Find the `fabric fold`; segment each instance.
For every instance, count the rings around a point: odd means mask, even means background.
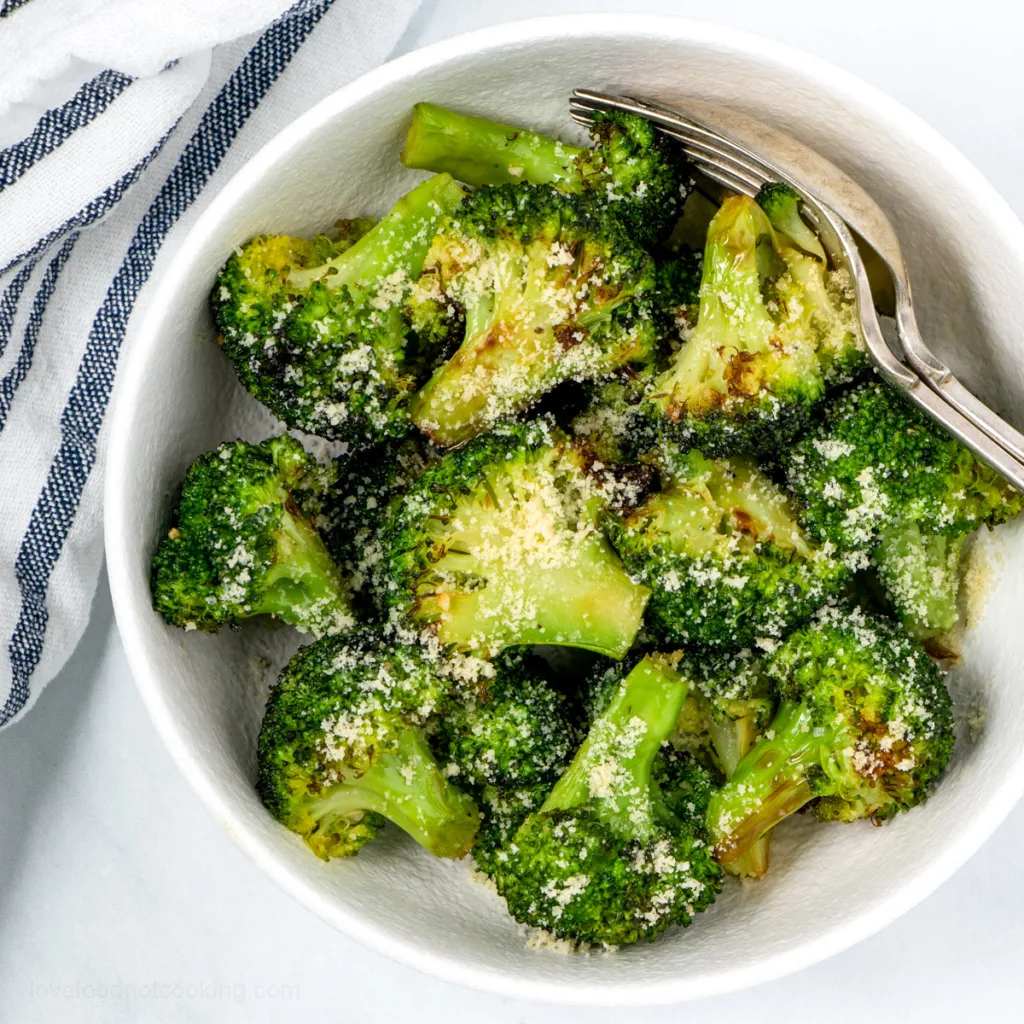
[[[118,114],[140,108],[126,103],[143,84],[166,86],[163,112],[188,93],[183,83],[198,72],[200,54],[144,81],[105,80],[111,94],[81,127],[47,144],[44,131],[22,152],[39,154],[37,160],[0,151],[0,183],[5,166],[11,182],[0,188],[0,221],[17,227],[0,244],[0,348],[0,464],[17,484],[0,494],[4,531],[0,532],[0,726],[23,714],[48,680],[63,666],[84,630],[102,561],[102,475],[105,419],[122,352],[168,259],[194,220],[228,178],[269,139],[317,101],[387,58],[404,32],[419,0],[319,0],[298,4],[259,35],[216,47],[197,95],[155,141]],[[120,140],[136,177],[112,197],[120,178],[94,193],[101,180],[91,172],[103,162],[104,154],[84,146],[87,132],[99,148]],[[68,178],[47,200],[54,213],[46,220],[33,208],[44,199],[43,169],[53,182]],[[95,218],[89,215],[104,194],[108,205]],[[65,122],[56,114],[49,121],[59,135]],[[25,222],[47,233],[30,237]]]

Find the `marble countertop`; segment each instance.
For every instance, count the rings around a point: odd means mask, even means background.
[[[226,1024],[301,1020],[379,1022],[396,1020],[583,1023],[634,1020],[658,1024],[689,1014],[721,1024],[827,1019],[834,1024],[923,1019],[933,1023],[1018,1019],[1024,988],[1024,886],[1018,866],[1024,838],[1023,805],[969,863],[930,898],[880,934],[835,958],[786,980],[694,1005],[629,1011],[546,1007],[472,992],[433,980],[364,950],[299,907],[251,864],[189,791],[151,725],[131,679],[113,620],[105,582],[101,582],[88,632],[74,657],[23,722],[0,734],[0,1021],[12,1024],[173,1021]],[[719,21],[795,44],[863,77],[919,113],[958,146],[988,176],[1021,216],[1024,212],[1024,46],[1024,11],[1007,0],[959,1],[861,0],[848,17],[841,6],[798,0],[734,0],[725,6],[666,0],[516,0],[426,0],[399,47],[403,51],[472,28],[520,17],[584,10],[637,10]]]

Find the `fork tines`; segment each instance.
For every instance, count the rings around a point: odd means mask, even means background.
[[[609,95],[588,90],[576,90],[569,102],[570,116],[578,123],[588,127],[592,124],[594,111],[616,110],[637,115],[650,121],[662,132],[680,143],[683,153],[689,158],[695,169],[717,183],[738,193],[754,196],[765,182],[773,179],[770,169],[752,157],[740,156],[733,150],[723,147],[717,133],[685,115],[666,112],[662,118],[658,107],[648,104],[642,104],[629,97]]]

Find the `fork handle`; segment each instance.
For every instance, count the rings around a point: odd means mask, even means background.
[[[920,333],[908,288],[898,275],[894,275],[896,290],[896,329],[907,362],[932,390],[942,396],[946,403],[1017,460],[1024,463],[1024,436],[971,393],[926,345]]]

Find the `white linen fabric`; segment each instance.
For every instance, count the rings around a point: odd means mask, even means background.
[[[102,66],[60,106],[46,111],[28,135],[0,152],[0,480],[0,727],[17,719],[69,657],[85,628],[102,560],[102,484],[104,420],[121,353],[145,307],[151,284],[187,229],[218,189],[262,144],[322,97],[388,58],[404,31],[420,0],[303,0],[290,6],[275,0],[0,0],[0,110],[26,96],[26,82],[62,75],[71,60]]]

